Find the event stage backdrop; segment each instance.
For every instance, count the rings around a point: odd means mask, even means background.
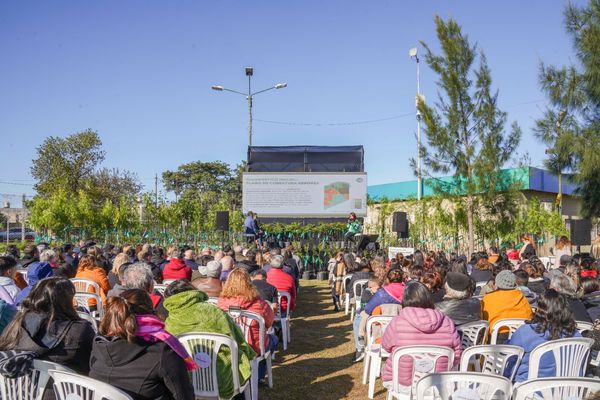
[[[254,211],[261,217],[345,217],[351,212],[355,212],[358,217],[366,217],[367,207],[367,173],[267,173],[245,172],[243,176],[243,212]]]

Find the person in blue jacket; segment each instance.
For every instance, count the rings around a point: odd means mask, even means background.
[[[522,347],[525,351],[515,377],[515,382],[521,382],[528,379],[530,357],[532,350],[541,344],[553,340],[574,337],[582,337],[577,329],[575,319],[567,298],[553,289],[548,289],[537,298],[537,308],[532,320],[517,329],[506,344]],[[550,352],[541,357],[537,378],[552,377],[556,376],[556,365],[554,357]],[[510,376],[514,366],[514,360],[510,360],[505,370],[505,376]]]
[[[386,275],[386,284],[376,292],[366,305],[364,310],[367,315],[372,315],[374,309],[383,304],[401,304],[403,293],[405,287],[404,280],[404,275],[402,269],[398,268],[391,268]]]

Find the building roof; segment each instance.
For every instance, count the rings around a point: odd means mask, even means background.
[[[516,189],[523,191],[535,191],[551,193],[558,193],[558,177],[545,170],[533,167],[522,167],[500,170],[500,179],[497,189],[500,190],[507,187],[508,184],[512,183]],[[374,201],[378,201],[383,199],[394,200],[406,200],[417,197],[417,180],[375,185],[368,186],[368,197]],[[456,186],[454,177],[450,176],[444,176],[446,177],[423,179],[423,197],[432,196],[434,193],[434,185],[442,186],[447,191],[451,193]],[[564,195],[573,195],[577,186],[566,176],[563,175],[562,184],[562,191]]]

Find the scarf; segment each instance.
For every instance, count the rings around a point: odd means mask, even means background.
[[[596,278],[597,276],[597,271],[592,269],[588,270],[582,270],[580,273],[581,278],[588,277]]]
[[[192,371],[198,369],[197,365],[176,337],[172,335],[164,329],[164,323],[153,315],[137,315],[136,320],[138,325],[138,329],[135,335],[145,340],[153,342],[160,341],[165,343],[179,356],[184,360],[188,371]]]

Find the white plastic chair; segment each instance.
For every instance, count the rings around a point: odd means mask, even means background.
[[[501,319],[496,321],[492,327],[491,330],[490,344],[497,344],[498,336],[501,328],[509,328],[509,333],[508,340],[512,335],[518,328],[526,323],[527,319],[519,318],[508,318],[506,319]]]
[[[277,312],[275,316],[275,320],[281,324],[283,344],[282,343],[284,351],[287,350],[288,345],[291,341],[291,331],[290,327],[291,315],[291,296],[289,292],[283,291],[279,292],[278,300],[280,307],[278,307]],[[287,305],[286,316],[282,318],[281,311],[281,301],[282,297],[286,297]]]
[[[489,321],[481,320],[462,324],[455,327],[461,336],[461,344],[462,350],[472,346],[484,344],[487,339],[489,327]]]
[[[389,355],[386,351],[382,349],[380,344],[375,343],[376,339],[381,339],[387,327],[394,316],[379,315],[375,316],[371,316],[366,320],[365,337],[365,356],[363,362],[363,369],[362,384],[368,384],[368,396],[371,400],[374,396],[376,378],[380,375],[382,359],[388,357]],[[379,326],[381,335],[376,337],[374,334],[373,330],[375,326]]]
[[[77,293],[94,293],[100,296],[100,286],[95,282],[89,279],[77,278],[71,279],[71,281],[74,285]],[[93,291],[89,290],[93,288]]]
[[[163,284],[154,284],[154,290],[155,290],[163,296],[164,296],[164,293],[167,287],[167,285]]]
[[[566,338],[546,342],[539,345],[532,350],[530,355],[529,362],[528,380],[538,378],[539,369],[542,357],[546,354],[551,352],[554,357],[556,368],[555,377],[579,377],[584,376],[590,351],[593,344],[594,340],[590,338]]]
[[[514,385],[513,400],[530,400],[534,399],[539,400],[582,400],[590,398],[589,396],[594,393],[600,393],[600,380],[595,378],[543,378],[530,380]]]
[[[106,383],[72,372],[68,372],[56,370],[47,371],[54,381],[54,389],[57,400],[74,400],[78,399],[93,400],[133,400],[130,396],[121,390]]]
[[[98,321],[88,313],[80,311],[77,312],[80,318],[84,320],[89,322],[92,326],[93,329],[95,333],[98,333]]]
[[[175,280],[177,279],[166,279],[168,280],[163,280],[163,285],[167,286],[173,282],[177,281]]]
[[[86,312],[94,317],[101,319],[104,315],[103,304],[100,296],[96,294],[92,293],[85,293],[81,292],[75,294],[74,298],[77,303],[77,307],[83,308]],[[90,305],[90,300],[96,300],[96,310],[91,312]]]
[[[34,358],[32,371],[28,374],[18,378],[10,379],[0,375],[0,395],[3,400],[41,400],[49,380],[50,376],[48,373],[49,370],[56,370],[71,371],[70,369],[59,364]]]
[[[227,347],[230,349],[233,386],[233,395],[244,393],[245,399],[250,400],[250,388],[249,381],[242,383],[239,382],[239,374],[238,347],[236,342],[228,336],[220,334],[202,333],[190,333],[177,337],[200,368],[192,372],[192,382],[196,398],[219,400],[219,389],[217,377],[217,361],[219,350],[223,347]]]
[[[415,391],[417,382],[426,375],[436,372],[437,366],[441,359],[445,358],[447,361],[447,371],[452,370],[454,359],[454,350],[448,347],[438,346],[432,346],[416,345],[414,346],[404,346],[396,348],[391,355],[392,359],[392,381],[384,384],[388,391],[387,399],[412,399]],[[401,357],[411,357],[413,365],[412,369],[412,381],[411,386],[404,386],[400,384],[398,377]]]
[[[350,299],[349,294],[346,290],[346,285],[351,279],[353,274],[348,274],[342,277],[342,296],[341,294],[340,299],[341,305],[345,305],[345,315],[348,315],[349,311],[349,301]]]
[[[515,361],[512,365],[512,370],[509,381],[513,381],[521,361],[524,354],[523,348],[511,345],[479,345],[470,347],[464,350],[461,356],[460,367],[460,372],[469,372],[470,367],[473,367],[475,372],[480,372],[493,375],[503,376],[509,360]]]
[[[353,282],[354,303],[350,305],[350,320],[353,321],[355,313],[360,311],[360,296],[356,294],[358,293],[359,286],[361,295],[368,283],[368,279],[361,279]]]
[[[245,310],[237,311],[228,310],[228,314],[231,316],[242,331],[246,341],[250,343],[251,327],[258,325],[260,342],[259,347],[260,352],[251,362],[251,369],[252,373],[251,378],[251,390],[252,400],[258,400],[258,376],[259,364],[262,360],[266,361],[269,388],[273,388],[272,360],[271,353],[264,346],[267,336],[264,318],[259,314]]]
[[[539,259],[542,263],[546,269],[549,269],[550,263],[550,258],[548,257],[539,257]]]
[[[501,376],[488,375],[484,373],[466,372],[442,372],[427,374],[417,382],[416,389],[417,400],[433,399],[437,400],[456,399],[478,399],[482,400],[503,399],[509,399],[512,394],[512,384],[508,379]]]
[[[593,330],[593,323],[585,321],[576,321],[576,326],[578,331],[583,335],[584,332],[591,331]]]

